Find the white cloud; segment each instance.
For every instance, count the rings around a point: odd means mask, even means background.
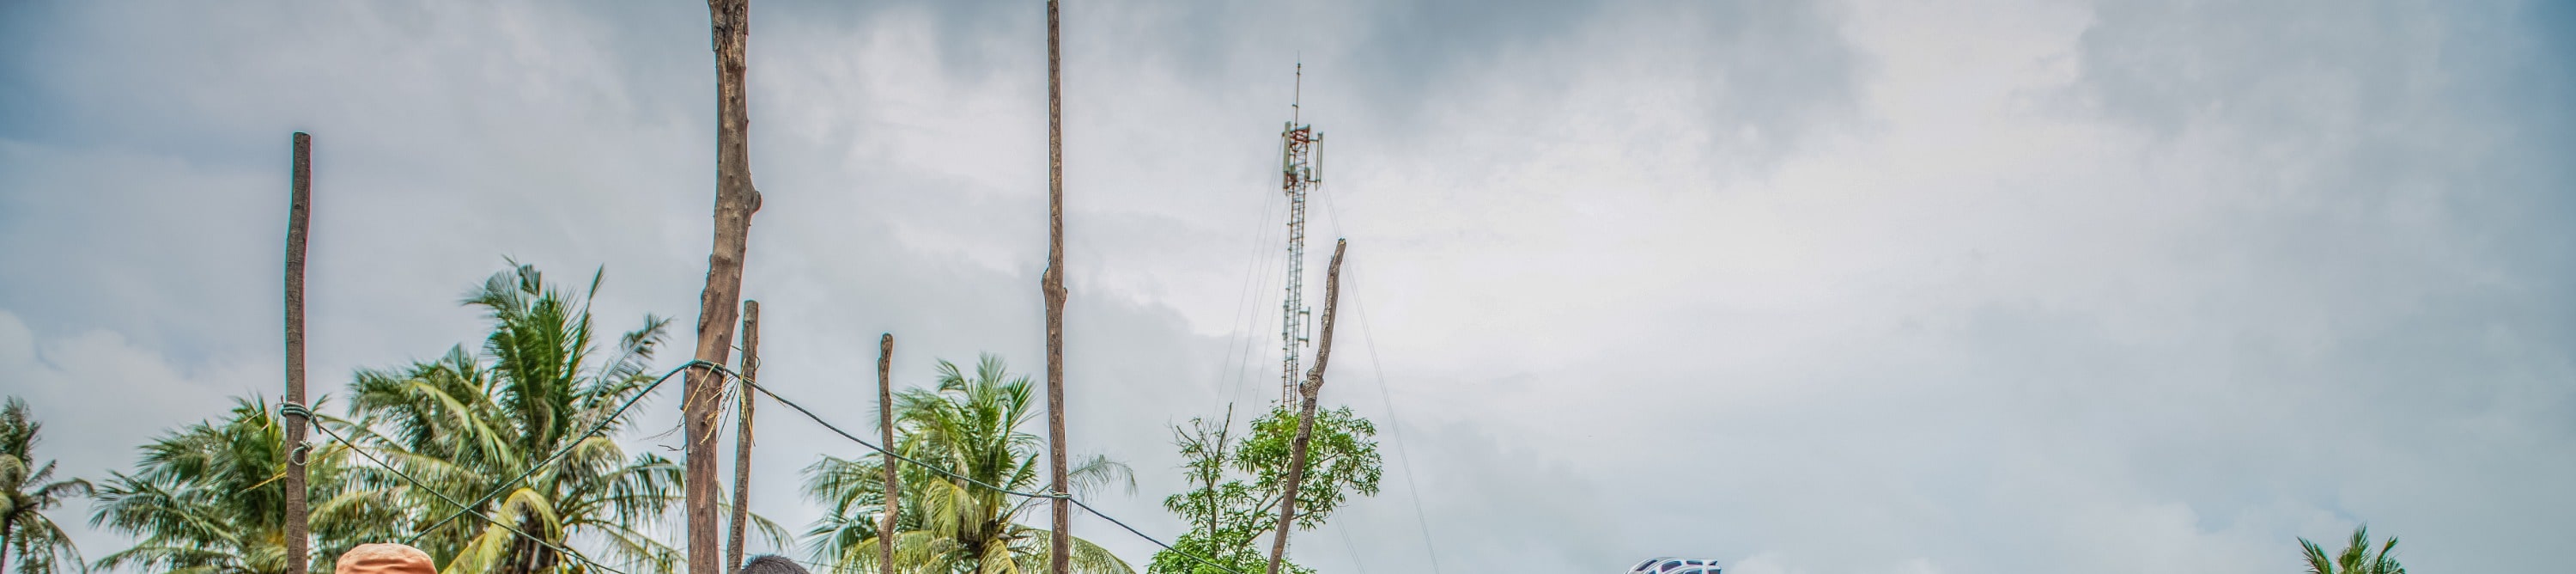
[[[218,415],[233,406],[226,397],[255,393],[275,399],[282,391],[282,374],[269,362],[233,361],[190,367],[178,365],[149,349],[139,348],[115,331],[95,330],[64,336],[37,333],[9,309],[0,309],[0,372],[7,372],[6,394],[26,400],[44,427],[36,453],[40,460],[58,460],[57,478],[104,479],[108,471],[129,469],[138,453],[131,449],[161,435],[165,428]],[[95,558],[125,542],[117,536],[84,528],[89,516],[88,504],[76,500],[50,513],[51,518],[71,532],[86,556]]]

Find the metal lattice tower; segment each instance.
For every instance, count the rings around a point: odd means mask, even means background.
[[[1302,377],[1299,371],[1302,348],[1307,341],[1310,310],[1302,305],[1302,286],[1306,221],[1306,201],[1310,192],[1321,183],[1315,146],[1323,138],[1308,125],[1298,124],[1298,100],[1292,97],[1292,119],[1286,123],[1281,136],[1283,187],[1289,206],[1286,280],[1281,328],[1283,344],[1281,402],[1287,405],[1295,400]],[[1302,92],[1302,64],[1298,64],[1297,89]]]

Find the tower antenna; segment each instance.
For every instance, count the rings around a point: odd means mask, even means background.
[[[1302,305],[1302,287],[1306,222],[1306,198],[1320,183],[1316,146],[1322,138],[1311,126],[1299,123],[1302,92],[1302,61],[1296,66],[1296,82],[1292,97],[1292,119],[1284,125],[1282,135],[1282,189],[1289,203],[1286,282],[1282,310],[1282,355],[1281,404],[1290,404],[1297,398],[1297,389],[1302,377],[1299,371],[1302,348],[1308,340],[1307,329],[1310,310]]]

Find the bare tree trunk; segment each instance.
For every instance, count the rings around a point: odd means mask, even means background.
[[[567,558],[530,538],[520,537],[513,539],[512,559],[505,563],[501,571],[505,574],[531,574],[549,569]],[[518,520],[519,529],[533,532],[538,531],[528,520]]]
[[[301,406],[305,403],[305,357],[304,284],[310,209],[310,134],[295,132],[292,137],[293,150],[290,209],[285,272],[286,403]],[[306,467],[296,454],[305,441],[308,421],[303,413],[285,415],[288,460],[282,487],[285,492],[284,526],[287,557],[285,574],[306,574],[310,550]]]
[[[1061,70],[1059,9],[1057,0],[1047,0],[1048,46],[1048,91],[1050,186],[1050,242],[1049,261],[1042,283],[1046,305],[1047,367],[1049,416],[1051,492],[1059,497],[1052,501],[1052,528],[1049,554],[1051,574],[1069,574],[1070,525],[1071,507],[1065,497],[1068,490],[1066,432],[1063,380],[1062,317],[1065,301],[1063,250],[1063,151],[1061,109]]]
[[[882,334],[878,369],[880,393],[881,445],[889,452],[882,457],[884,503],[878,529],[881,574],[895,574],[893,541],[899,508],[899,487],[897,469],[898,462],[890,452],[895,448],[893,425],[894,418],[890,387],[890,357],[894,342],[892,334]]]
[[[738,387],[739,402],[731,517],[725,563],[726,574],[738,574],[743,564],[745,536],[748,518],[748,487],[754,427],[755,393],[750,386],[757,378],[759,359],[757,355],[759,306],[756,301],[746,300],[742,302],[743,357],[739,368],[744,380]]]
[[[713,49],[716,57],[718,104],[717,180],[713,241],[698,323],[695,359],[707,365],[725,365],[730,354],[751,216],[761,203],[752,182],[747,153],[748,114],[745,87],[748,15],[748,0],[709,0]],[[715,426],[723,393],[716,371],[701,365],[687,377],[683,413],[685,464],[684,468],[687,544],[687,574],[719,574],[721,551],[716,513],[718,492],[716,474],[719,452]]]
[[[1293,524],[1297,494],[1303,478],[1319,392],[1331,349],[1338,290],[1338,278],[1347,241],[1337,240],[1328,275],[1325,307],[1315,361],[1304,382],[1298,389],[1301,398],[1299,425],[1292,441],[1290,465],[1281,505],[1280,518],[1274,534],[1274,543],[1267,569],[1268,574],[1277,574],[1280,570],[1289,532]]]

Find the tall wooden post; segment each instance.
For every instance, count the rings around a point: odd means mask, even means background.
[[[713,49],[716,62],[718,102],[717,178],[712,246],[697,328],[696,360],[703,363],[686,378],[683,420],[685,446],[684,493],[687,541],[687,574],[719,574],[722,555],[717,521],[718,491],[716,472],[719,454],[716,425],[723,391],[718,373],[706,365],[725,365],[730,354],[751,216],[761,202],[752,182],[747,153],[748,114],[745,87],[748,15],[748,0],[709,0]]]
[[[894,439],[894,417],[889,378],[891,352],[894,342],[892,334],[882,334],[878,369],[880,393],[881,445],[890,452],[881,456],[884,502],[878,529],[880,574],[895,574],[893,541],[899,510],[899,485],[897,471],[898,461],[890,453],[896,446]]]
[[[1063,250],[1063,151],[1061,109],[1061,72],[1060,33],[1058,0],[1047,0],[1049,149],[1050,175],[1050,239],[1049,262],[1041,282],[1046,304],[1047,368],[1049,417],[1051,493],[1059,497],[1052,501],[1052,528],[1049,554],[1051,574],[1069,574],[1070,527],[1071,507],[1065,497],[1068,491],[1062,336],[1062,315],[1065,301]]]
[[[1324,382],[1323,375],[1329,360],[1338,294],[1338,278],[1347,241],[1337,240],[1328,275],[1325,307],[1315,361],[1304,382],[1298,389],[1300,397],[1300,420],[1291,445],[1291,459],[1272,550],[1267,569],[1268,574],[1278,574],[1294,517],[1295,505],[1306,464],[1318,393]]]
[[[305,356],[304,285],[310,206],[310,136],[303,131],[292,135],[293,150],[289,222],[285,260],[284,322],[285,326],[286,380],[285,403],[307,409],[305,387]],[[284,530],[287,553],[286,574],[306,574],[309,560],[309,529],[305,443],[309,415],[300,412],[286,414],[287,466],[282,484],[285,494]]]
[[[744,381],[738,385],[739,405],[730,524],[725,565],[726,574],[738,574],[743,564],[745,536],[748,517],[748,487],[754,427],[755,392],[750,386],[756,379],[760,361],[757,353],[758,337],[759,303],[746,299],[742,304],[743,355],[739,369]]]

